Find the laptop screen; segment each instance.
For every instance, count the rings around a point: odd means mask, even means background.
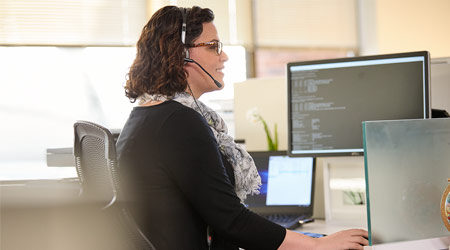
[[[248,196],[245,202],[249,208],[276,207],[312,207],[313,197],[314,171],[314,157],[288,157],[285,152],[250,152],[254,160],[261,178],[262,184],[259,195]]]

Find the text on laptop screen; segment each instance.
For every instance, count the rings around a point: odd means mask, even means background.
[[[250,207],[273,206],[310,206],[312,199],[312,187],[314,174],[313,170],[314,164],[313,157],[299,157],[277,156],[270,156],[267,158],[254,158],[259,173],[261,177],[262,184],[259,195],[253,196],[248,196],[246,202]]]

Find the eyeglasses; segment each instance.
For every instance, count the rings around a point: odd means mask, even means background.
[[[222,42],[216,41],[212,42],[210,42],[194,44],[190,47],[203,47],[208,46],[206,47],[211,47],[215,48],[215,51],[217,55],[221,55],[223,46]]]

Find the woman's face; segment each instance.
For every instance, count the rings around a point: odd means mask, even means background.
[[[202,47],[194,47],[189,49],[190,58],[197,62],[215,79],[221,83],[223,88],[224,84],[223,79],[225,74],[221,71],[224,69],[224,63],[229,59],[225,52],[223,52],[219,55],[217,55],[215,46],[204,46]],[[193,93],[196,98],[200,97],[204,93],[222,89],[217,87],[213,80],[194,63],[186,63],[185,68],[189,75],[187,80],[191,88]],[[211,22],[209,23],[203,23],[203,31],[197,39],[192,42],[195,44],[220,41],[219,39],[217,30],[214,24]]]

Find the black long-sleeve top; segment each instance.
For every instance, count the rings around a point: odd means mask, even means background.
[[[277,249],[285,237],[285,229],[256,215],[243,206],[234,191],[234,176],[232,167],[220,153],[215,137],[203,117],[194,110],[174,101],[167,101],[158,105],[146,107],[134,107],[120,135],[117,145],[119,166],[122,178],[127,180],[126,196],[130,198],[131,211],[141,229],[158,250],[196,249],[194,250],[208,249],[207,238],[207,226],[209,225],[213,232],[211,249],[235,249],[239,247],[247,249]]]

